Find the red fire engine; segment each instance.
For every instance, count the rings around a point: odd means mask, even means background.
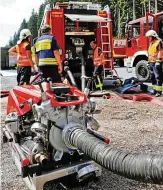
[[[70,69],[73,73],[76,78],[81,78],[81,60],[79,54],[81,50],[85,60],[86,68],[86,75],[91,76],[93,68],[93,63],[92,59],[93,55],[93,51],[90,47],[89,43],[93,40],[97,40],[97,45],[101,47],[106,59],[106,64],[104,68],[104,79],[107,75],[106,73],[113,69],[113,57],[115,61],[117,58],[121,64],[125,66],[136,67],[136,74],[139,80],[145,81],[149,78],[149,74],[147,62],[147,57],[148,41],[144,34],[150,29],[154,29],[158,34],[160,38],[163,38],[163,12],[155,14],[146,13],[146,17],[144,17],[128,22],[126,28],[126,32],[127,38],[121,39],[113,39],[112,30],[112,22],[110,18],[110,13],[102,9],[100,4],[93,4],[90,2],[68,2],[57,2],[54,8],[46,7],[45,13],[41,24],[48,23],[52,28],[52,33],[56,38],[60,48],[60,52],[63,63],[68,62]]]
[[[148,30],[152,29],[156,31],[161,39],[163,39],[163,12],[159,12],[161,13],[154,14],[146,13],[146,16],[132,21],[128,22],[126,29],[127,33],[126,55],[127,58],[124,59],[124,65],[127,66],[128,64],[132,67],[136,67],[135,72],[137,76],[137,78],[143,81],[146,81],[149,77],[149,73],[147,61],[148,60],[148,56],[147,51],[149,43],[146,37],[145,38],[145,34]]]
[[[97,45],[101,47],[106,59],[105,61],[104,74],[104,78],[106,74],[113,67],[112,54],[113,47],[112,46],[112,23],[110,17],[110,13],[102,9],[100,4],[94,4],[90,2],[69,2],[58,2],[51,8],[47,6],[45,10],[44,16],[41,25],[45,23],[51,25],[53,35],[55,36],[57,41],[60,48],[60,52],[63,64],[68,62],[69,68],[76,78],[81,78],[81,59],[79,53],[80,51],[84,57],[86,68],[86,76],[92,76],[93,63],[92,59],[93,55],[93,51],[90,46],[90,42],[96,39]]]

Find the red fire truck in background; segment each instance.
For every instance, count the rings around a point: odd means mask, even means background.
[[[148,57],[147,52],[148,46],[149,44],[145,34],[148,30],[153,29],[157,32],[160,38],[163,39],[163,12],[155,14],[146,13],[146,16],[132,21],[128,22],[126,26],[126,38],[119,39],[117,38],[113,38],[112,29],[112,23],[110,13],[105,10],[102,10],[101,4],[93,4],[90,2],[57,2],[53,8],[46,7],[43,19],[41,25],[45,23],[49,24],[52,28],[52,33],[56,38],[60,48],[60,53],[62,58],[63,64],[68,62],[70,69],[77,78],[81,78],[81,60],[79,54],[81,50],[85,60],[86,68],[86,76],[92,76],[93,64],[92,58],[93,56],[93,51],[89,45],[92,40],[97,40],[97,45],[101,47],[106,59],[106,64],[104,68],[104,79],[107,75],[107,71],[109,73],[113,68],[113,62],[117,59],[121,66],[123,65],[131,67],[135,67],[136,76],[139,80],[144,81],[148,80],[149,76],[149,71],[147,61]]]
[[[135,67],[135,71],[136,75],[139,80],[144,81],[148,80],[149,76],[148,61],[147,63],[148,57],[147,51],[149,44],[148,40],[145,36],[145,34],[148,30],[152,29],[156,31],[161,39],[163,40],[163,12],[159,12],[161,13],[154,14],[146,13],[146,16],[129,22],[128,23],[126,28],[127,38],[126,43],[127,41],[126,47],[124,48],[126,52],[126,57],[124,60],[124,65],[126,66]]]
[[[51,25],[53,35],[55,36],[57,41],[60,48],[60,53],[63,64],[68,63],[70,69],[73,74],[76,78],[81,78],[81,51],[84,58],[86,67],[86,75],[91,77],[93,68],[93,51],[90,46],[90,42],[93,40],[96,40],[98,46],[100,46],[105,56],[104,77],[108,76],[107,75],[113,67],[113,50],[112,27],[112,22],[110,18],[110,13],[102,9],[101,4],[94,4],[90,2],[68,2],[58,2],[51,8],[47,6],[45,9],[45,11],[41,25],[46,24],[44,23]]]

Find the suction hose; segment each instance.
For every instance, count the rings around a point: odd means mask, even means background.
[[[63,138],[64,142],[68,145],[72,145],[82,151],[92,159],[102,166],[111,171],[115,173],[131,179],[140,180],[140,181],[157,183],[159,184],[163,182],[163,155],[141,154],[138,153],[134,154],[120,150],[117,149],[112,147],[101,141],[96,138],[80,128],[79,129],[79,124],[76,124],[70,123],[68,127],[65,128],[63,134]]]

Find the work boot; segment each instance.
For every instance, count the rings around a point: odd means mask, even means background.
[[[149,93],[152,95],[156,95],[157,91],[155,90],[154,90]]]
[[[158,97],[159,97],[163,94],[161,92],[157,92],[155,96]]]

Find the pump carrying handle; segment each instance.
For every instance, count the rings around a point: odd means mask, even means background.
[[[70,106],[79,105],[87,103],[87,99],[86,95],[75,87],[72,87],[71,85],[70,90],[70,94],[72,94],[74,96],[78,97],[78,100],[67,101],[61,102],[56,101],[56,98],[54,98],[54,94],[50,92],[50,94],[47,90],[46,94],[47,96],[50,100],[53,107],[59,106],[66,107]]]

